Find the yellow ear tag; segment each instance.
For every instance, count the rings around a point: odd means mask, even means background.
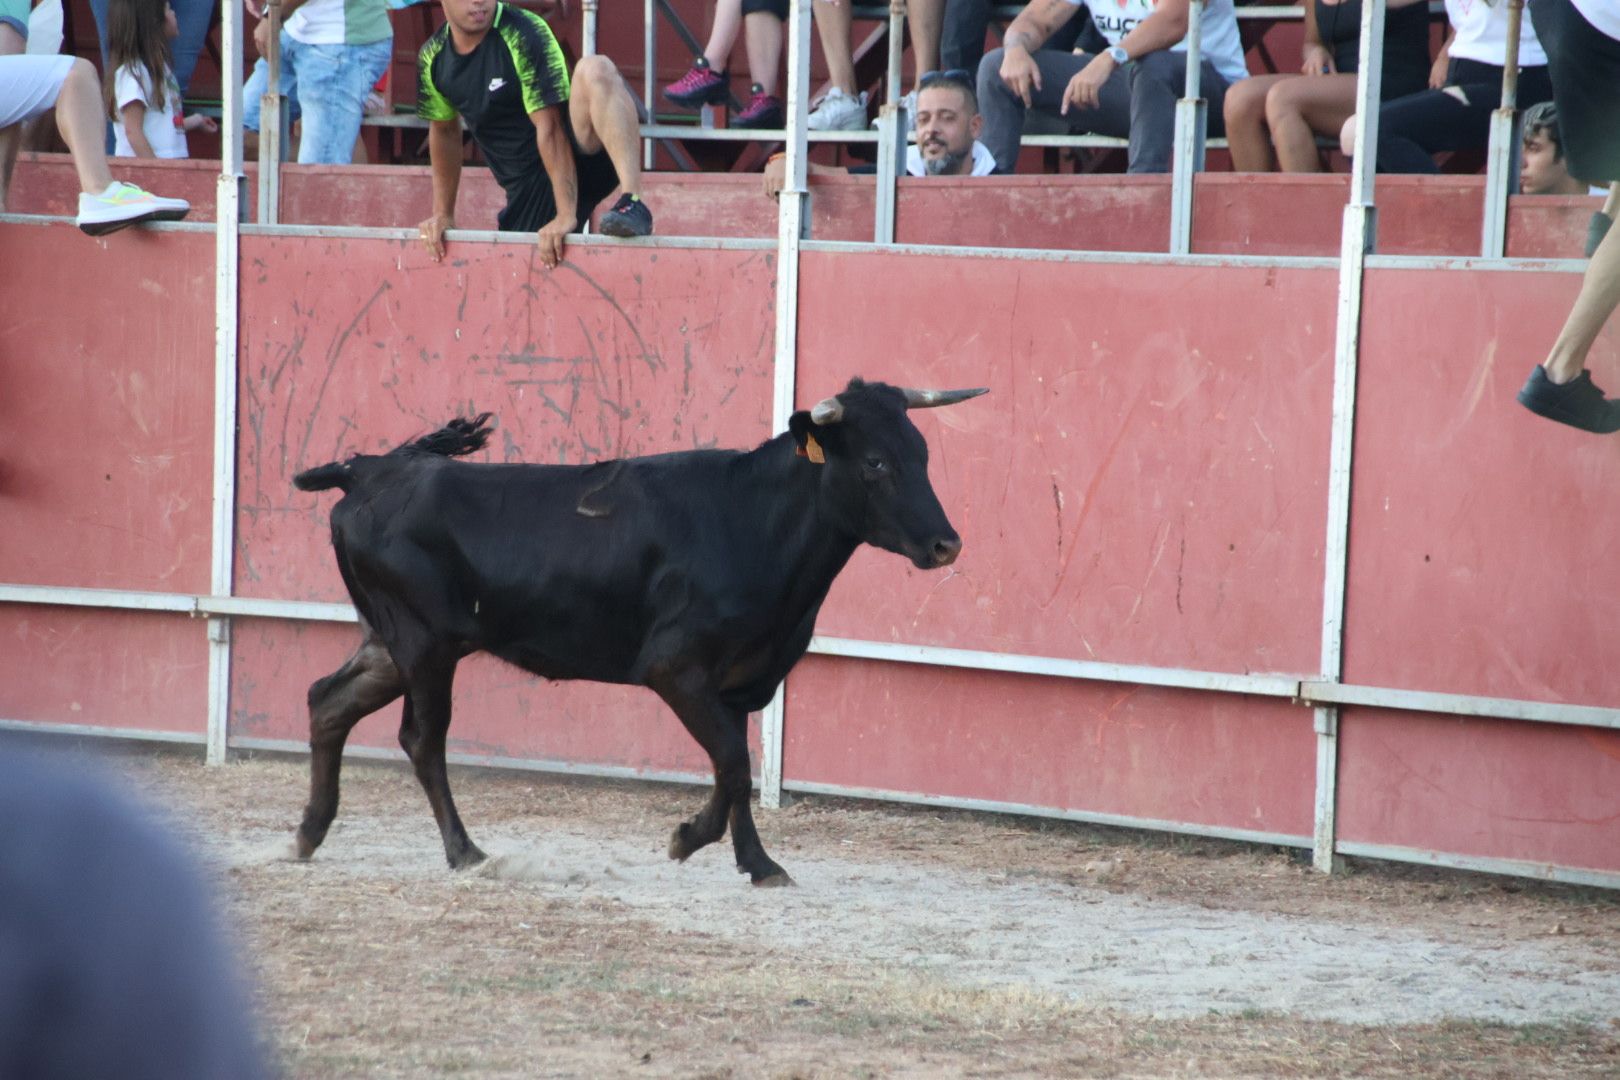
[[[806,455],[814,464],[822,464],[825,460],[824,452],[813,434],[806,434]]]

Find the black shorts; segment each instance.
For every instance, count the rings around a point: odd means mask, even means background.
[[[789,0],[742,0],[742,11],[744,15],[760,12],[770,13],[785,22],[789,14]]]
[[[1598,185],[1620,181],[1620,41],[1609,37],[1591,25],[1568,0],[1529,0],[1529,8],[1536,34],[1548,56],[1551,80],[1564,153],[1571,175],[1589,184]]]
[[[504,187],[508,203],[499,214],[497,227],[500,231],[537,232],[556,216],[556,202],[552,184],[542,168]],[[569,135],[575,161],[578,222],[575,230],[589,220],[595,208],[619,186],[619,178],[606,150],[591,154],[582,153],[569,127]]]

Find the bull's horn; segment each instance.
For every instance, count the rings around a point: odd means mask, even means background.
[[[950,390],[923,390],[908,388],[901,388],[906,400],[907,409],[940,407],[954,404],[987,393],[989,388],[981,388]]]
[[[811,411],[811,419],[817,426],[824,426],[841,422],[844,414],[844,404],[836,397],[831,397],[823,400],[813,407]]]

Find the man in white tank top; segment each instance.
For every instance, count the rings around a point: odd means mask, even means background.
[[[985,121],[983,140],[1006,173],[1015,169],[1026,110],[1032,109],[1064,119],[1071,131],[1128,138],[1130,173],[1169,172],[1176,100],[1182,96],[1186,74],[1186,40],[1190,0],[1032,0],[1008,27],[1003,47],[986,55],[979,68],[978,92]],[[1202,96],[1207,100],[1210,134],[1222,134],[1222,107],[1227,86],[1248,76],[1232,0],[1206,0],[1202,20]],[[1109,44],[1098,54],[1042,49],[1042,45],[1084,5],[1089,7],[1093,23]]]

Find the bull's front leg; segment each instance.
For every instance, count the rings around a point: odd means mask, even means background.
[[[766,854],[755,827],[750,807],[751,787],[750,765],[746,737],[746,714],[722,704],[710,694],[658,690],[713,761],[715,785],[707,804],[692,819],[677,826],[670,839],[669,857],[683,862],[699,849],[722,838],[729,823],[739,872],[747,873],[754,885],[769,886],[792,884],[790,876]]]

